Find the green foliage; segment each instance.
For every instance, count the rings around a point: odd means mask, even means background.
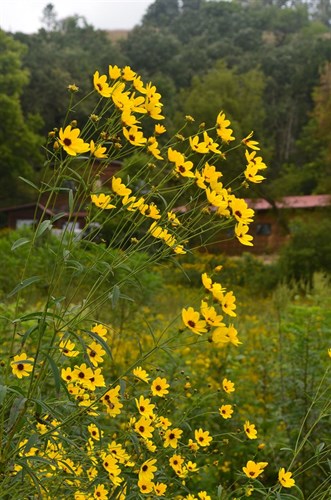
[[[68,85],[75,84],[80,88],[78,95],[86,95],[90,85],[92,76],[97,67],[107,71],[109,64],[121,64],[124,58],[104,31],[96,30],[83,19],[78,16],[55,22],[51,31],[42,29],[36,34],[31,35],[17,34],[16,36],[27,48],[23,62],[30,74],[30,81],[22,98],[22,105],[25,113],[38,113],[43,116],[44,124],[43,131],[45,135],[56,126],[62,126],[65,116],[63,109],[65,108],[64,103],[69,103]],[[81,121],[91,107],[91,101],[87,100],[85,105],[80,106],[76,111],[76,120]]]
[[[29,277],[38,277],[38,283],[34,283],[33,292],[29,289],[23,294],[28,304],[41,300],[45,291],[50,289],[52,276],[48,273],[56,259],[57,265],[62,264],[61,274],[66,282],[66,294],[79,302],[89,291],[95,282],[108,271],[108,277],[104,281],[99,293],[104,293],[111,288],[114,283],[121,283],[120,293],[126,297],[126,305],[131,311],[145,303],[155,292],[161,283],[160,276],[155,274],[152,268],[146,269],[149,257],[142,253],[138,253],[128,259],[121,259],[122,250],[105,251],[104,245],[91,242],[73,244],[70,236],[66,242],[46,231],[36,242],[31,255],[28,243],[31,242],[33,234],[31,230],[25,228],[0,235],[0,257],[6,272],[2,276],[0,282],[0,289],[3,300],[12,294],[17,283],[21,281],[21,276],[24,269],[23,262],[29,257],[29,264],[25,271]],[[54,296],[61,293],[55,287],[51,290]],[[123,264],[118,264],[112,269],[113,263],[123,260]]]
[[[291,233],[291,240],[281,253],[279,264],[281,274],[288,284],[294,283],[306,289],[312,289],[314,284],[313,278],[316,272],[321,272],[328,276],[331,274],[331,243],[330,239],[331,223],[329,218],[321,217],[317,223],[316,219],[308,221],[300,219],[295,220],[290,227]]]
[[[8,202],[13,195],[18,199],[26,196],[24,190],[20,189],[17,179],[19,175],[26,176],[33,175],[33,169],[39,167],[42,160],[40,152],[41,139],[36,132],[41,123],[36,118],[31,116],[27,118],[23,115],[21,104],[22,91],[28,82],[28,73],[22,66],[22,59],[25,51],[25,47],[0,30],[0,154],[0,173],[2,190],[1,198]]]

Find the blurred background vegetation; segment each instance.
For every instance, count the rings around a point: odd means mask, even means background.
[[[96,29],[79,15],[59,20],[52,4],[46,5],[43,12],[43,28],[34,34],[0,32],[0,176],[3,188],[0,197],[0,206],[26,201],[32,195],[18,180],[19,175],[37,178],[43,164],[41,144],[49,131],[64,124],[66,105],[69,101],[68,85],[74,83],[80,88],[79,96],[90,90],[92,76],[96,69],[107,74],[109,64],[130,65],[147,81],[151,80],[158,88],[165,104],[166,125],[171,133],[181,125],[183,115],[190,114],[197,120],[213,126],[218,110],[224,109],[239,138],[254,130],[256,139],[263,145],[263,154],[269,167],[267,182],[250,189],[246,196],[264,196],[273,199],[286,195],[329,193],[331,188],[331,9],[329,0],[300,0],[293,2],[278,0],[239,0],[227,1],[205,0],[156,0],[147,10],[140,25],[118,37],[114,33]],[[79,125],[91,111],[87,102],[75,115]]]

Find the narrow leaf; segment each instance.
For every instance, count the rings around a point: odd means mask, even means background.
[[[110,358],[112,360],[113,360],[111,351],[106,341],[100,336],[94,332],[87,330],[82,330],[85,332],[89,335],[95,340],[103,347]]]
[[[19,179],[26,183],[27,184],[32,187],[36,190],[39,191],[39,189],[34,183],[27,179],[23,177],[19,176]]]
[[[74,190],[70,189],[68,195],[68,200],[69,210],[70,216],[73,213],[74,203],[73,191]]]
[[[30,242],[31,240],[27,238],[21,238],[17,240],[13,243],[13,244],[11,248],[12,252],[13,251],[18,248]]]
[[[118,285],[114,285],[114,286],[111,293],[110,292],[110,297],[112,304],[112,308],[115,309],[117,305],[118,301],[120,297],[120,289]]]
[[[1,385],[0,388],[0,405],[2,405],[6,395],[7,391],[7,386],[5,386]]]
[[[66,212],[59,212],[59,213],[53,216],[52,215],[51,221],[52,223],[66,216],[67,215]]]
[[[16,397],[10,410],[10,411],[8,423],[8,431],[12,428],[19,417],[21,413],[25,406],[26,401],[27,403],[27,398],[23,397],[18,397],[17,399]]]
[[[44,352],[44,354],[46,357],[50,365],[51,369],[53,373],[54,381],[57,395],[59,395],[61,388],[61,379],[58,367],[57,366],[52,357],[48,355],[48,354]]]
[[[35,237],[36,239],[40,237],[46,230],[50,230],[52,228],[52,224],[50,220],[44,220],[38,227],[36,231]]]
[[[14,295],[18,292],[27,287],[33,283],[40,281],[41,278],[38,276],[34,276],[24,280],[17,285],[16,286],[7,296],[8,298]]]

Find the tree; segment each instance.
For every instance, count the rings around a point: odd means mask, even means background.
[[[232,123],[235,129],[237,136],[242,138],[254,128],[254,129],[261,140],[263,133],[263,124],[265,116],[265,111],[263,103],[263,94],[265,86],[265,78],[262,72],[257,69],[252,69],[246,72],[240,73],[237,68],[229,68],[224,60],[219,60],[215,65],[208,73],[201,77],[194,77],[190,88],[182,92],[180,98],[181,104],[181,115],[190,113],[190,110],[194,110],[194,117],[196,122],[204,121],[207,127],[213,126],[219,111],[223,110],[231,121],[233,116],[237,119]]]
[[[53,4],[49,3],[50,4],[47,4],[43,10],[42,22],[44,25],[46,30],[48,31],[52,31],[57,28],[58,22],[57,15]]]
[[[55,127],[62,126],[65,115],[65,103],[69,103],[68,85],[75,83],[79,88],[77,97],[91,89],[92,74],[97,70],[107,73],[109,64],[116,64],[121,65],[125,60],[118,47],[114,45],[105,31],[96,30],[82,17],[77,15],[57,21],[50,32],[42,28],[37,34],[29,35],[20,33],[16,34],[16,38],[28,47],[23,59],[24,66],[28,69],[31,76],[30,81],[25,90],[22,100],[22,105],[25,113],[38,113],[43,116],[44,122],[43,132],[46,134]],[[76,117],[78,121],[91,110],[91,102],[87,100],[85,106],[80,107],[80,112]]]
[[[28,72],[22,68],[22,56],[26,48],[0,29],[0,165],[1,191],[1,204],[7,203],[15,194],[16,198],[22,198],[26,195],[18,179],[19,176],[33,176],[33,171],[41,165],[42,157],[40,151],[41,139],[36,132],[37,126],[41,124],[37,117],[30,116],[26,118],[23,114],[20,100],[24,87],[28,82]]]

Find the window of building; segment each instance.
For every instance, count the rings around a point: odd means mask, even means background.
[[[30,227],[34,225],[35,224],[35,220],[33,219],[17,219],[16,222],[16,229],[17,229],[21,228],[25,226],[26,227]]]
[[[256,225],[256,235],[261,236],[268,236],[271,234],[272,230],[271,224],[269,223],[261,223]]]

